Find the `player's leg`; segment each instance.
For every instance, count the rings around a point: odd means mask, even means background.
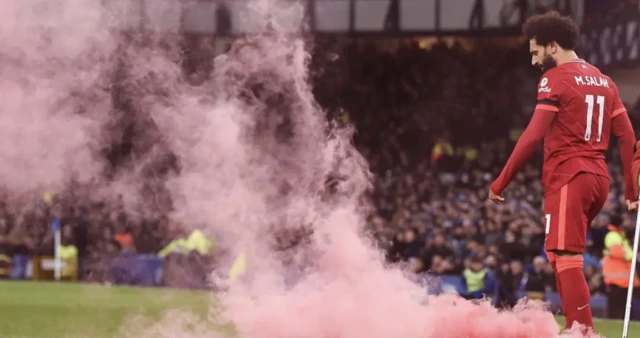
[[[590,301],[590,291],[583,272],[584,259],[583,255],[586,244],[586,237],[589,226],[604,205],[608,196],[609,182],[608,178],[587,173],[583,173],[577,176],[568,184],[567,223],[565,246],[566,267],[564,267],[565,263],[559,264],[558,268],[563,282],[572,285],[569,288],[565,287],[567,307],[572,316],[567,319],[584,324],[593,329],[593,322],[591,309],[589,305]],[[561,260],[565,260],[564,256]]]
[[[590,306],[590,291],[583,272],[584,256],[578,253],[565,251],[566,252],[556,252],[557,260],[557,277],[561,280],[563,309],[564,309],[566,320],[566,329],[571,328],[576,322],[584,325],[588,328],[593,329],[593,323],[592,314]]]
[[[561,191],[559,190],[546,195],[545,194],[544,201],[545,225],[545,249],[550,265],[551,265],[555,275],[556,284],[556,288],[561,300],[561,307],[563,314],[567,314],[564,305],[561,279],[558,274],[556,256],[553,248],[557,248],[558,234],[558,218],[560,214],[560,207]]]
[[[601,208],[606,198],[606,192],[603,188],[603,183],[598,176],[586,173],[582,173],[573,178],[567,185],[560,189],[557,207],[556,220],[552,219],[555,214],[551,214],[550,227],[545,250],[554,252],[556,263],[556,276],[560,281],[559,285],[561,289],[560,293],[567,322],[567,329],[577,322],[593,329],[593,323],[590,306],[590,292],[583,273],[583,267],[584,261],[583,254],[586,243],[586,232],[594,210]],[[606,187],[608,191],[608,179]]]

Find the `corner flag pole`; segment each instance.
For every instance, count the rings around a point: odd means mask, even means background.
[[[52,228],[54,235],[54,276],[56,281],[60,281],[61,271],[61,259],[60,255],[61,237],[60,222],[58,218],[55,218],[52,223]]]
[[[639,247],[640,235],[639,229],[640,227],[640,213],[638,213],[636,219],[636,224],[634,232],[634,237],[633,252],[631,264],[631,271],[630,271],[628,288],[626,304],[626,308],[624,320],[623,331],[622,338],[628,338],[628,332],[632,305],[633,289],[634,282],[636,270],[637,256]],[[640,177],[639,180],[640,183]],[[639,198],[640,201],[640,195]]]

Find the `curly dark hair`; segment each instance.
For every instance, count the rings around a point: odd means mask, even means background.
[[[529,40],[535,38],[538,45],[545,46],[555,42],[561,47],[566,50],[574,50],[578,42],[579,36],[579,26],[569,17],[565,17],[554,11],[542,14],[532,16],[523,24],[523,35]]]

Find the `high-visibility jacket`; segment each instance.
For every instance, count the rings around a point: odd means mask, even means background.
[[[454,148],[453,147],[450,143],[446,142],[437,142],[432,149],[431,158],[433,161],[437,161],[438,159],[444,155],[453,156],[454,152]]]
[[[605,285],[615,285],[622,288],[628,288],[629,284],[629,277],[631,269],[631,261],[634,253],[624,233],[611,225],[609,231],[605,238],[605,248],[603,251],[602,271]],[[640,280],[637,275],[634,278],[634,287],[640,286]]]
[[[0,276],[8,276],[10,273],[12,263],[12,259],[8,256],[3,254],[0,254]]]
[[[468,268],[463,271],[464,280],[466,284],[468,292],[474,292],[483,290],[485,287],[485,279],[487,275],[488,269],[483,269],[477,272],[476,272]]]
[[[187,239],[180,238],[175,240],[170,243],[158,253],[158,256],[162,258],[172,253],[177,253],[188,254],[192,251],[196,251],[202,255],[208,255],[215,250],[215,245],[212,238],[208,237],[200,230],[194,230]]]
[[[468,148],[464,148],[464,155],[466,160],[471,161],[476,160],[478,156],[479,152],[477,148],[471,147],[466,147]]]
[[[68,277],[73,275],[77,275],[77,267],[78,251],[76,246],[72,245],[60,245],[59,251],[60,259],[66,263],[61,270],[61,276]]]
[[[214,248],[214,244],[211,238],[207,237],[202,231],[195,229],[186,240],[186,245],[187,249],[196,251],[202,255],[207,255],[211,253]]]

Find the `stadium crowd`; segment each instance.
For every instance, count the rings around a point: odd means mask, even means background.
[[[466,269],[488,269],[499,283],[503,301],[513,304],[517,291],[541,293],[555,289],[553,273],[544,256],[544,216],[542,212],[541,155],[533,160],[509,187],[505,194],[507,202],[499,206],[487,203],[488,184],[496,177],[527,122],[535,104],[535,87],[539,72],[528,65],[526,50],[519,42],[506,47],[490,41],[407,41],[386,46],[380,44],[353,42],[343,43],[329,38],[318,41],[314,62],[314,91],[319,102],[332,115],[356,127],[355,143],[368,160],[375,178],[371,199],[376,211],[370,218],[370,228],[391,262],[407,262],[414,271],[435,274],[463,274]],[[79,204],[45,197],[35,207],[31,206],[19,214],[10,214],[0,205],[0,254],[52,254],[53,238],[49,224],[53,216],[59,216],[63,229],[63,242],[73,242],[83,262],[79,268],[80,278],[104,280],[106,261],[122,250],[156,254],[175,237],[184,235],[160,213],[143,220],[128,218],[124,210],[99,204]],[[603,239],[610,222],[632,225],[631,216],[621,211],[622,176],[615,148],[609,154],[612,178],[611,197],[590,230],[585,272],[593,293],[601,292],[603,287],[598,260],[602,255]],[[634,123],[638,118],[638,108],[628,106]]]

